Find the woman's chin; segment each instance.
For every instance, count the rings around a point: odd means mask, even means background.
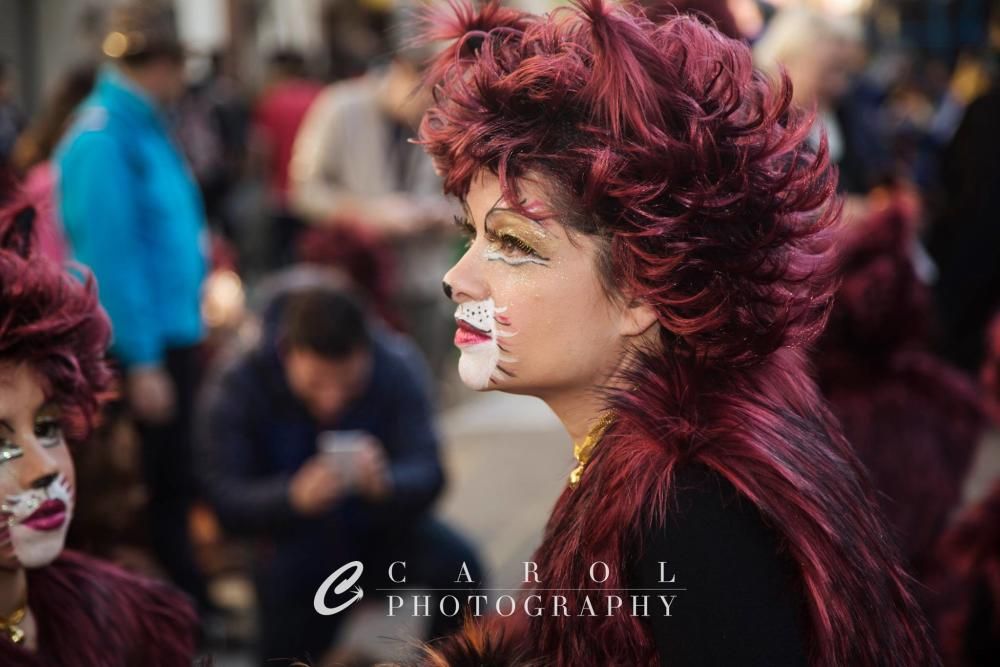
[[[47,566],[57,559],[64,549],[64,543],[60,542],[56,543],[52,543],[39,545],[29,549],[25,549],[23,553],[18,554],[17,559],[20,565],[28,569],[35,569]]]
[[[471,389],[478,391],[484,391],[494,388],[492,380],[497,372],[497,363],[499,359],[499,351],[494,344],[487,344],[463,348],[458,365],[458,370],[460,378],[465,385]]]
[[[489,377],[484,379],[477,375],[468,376],[464,375],[460,371],[460,379],[466,387],[474,391],[481,392],[486,392],[496,390],[502,389],[494,380]]]
[[[19,564],[28,569],[34,569],[47,566],[59,557],[65,547],[65,541],[68,525],[68,520],[60,528],[50,531],[39,531],[23,526],[14,527],[11,534],[12,538],[13,554]]]

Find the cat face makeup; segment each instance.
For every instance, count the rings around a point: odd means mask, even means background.
[[[498,372],[508,375],[513,375],[508,367],[518,361],[503,348],[500,339],[513,336],[516,332],[509,330],[510,321],[503,317],[506,308],[497,308],[492,298],[483,301],[462,303],[457,307],[455,316],[457,327],[455,343],[462,351],[459,363],[459,373],[462,380],[469,387],[478,390],[487,389]]]
[[[7,539],[17,561],[25,567],[34,568],[49,564],[62,552],[73,508],[70,485],[64,475],[57,475],[47,487],[40,489],[32,489],[6,497],[0,511],[7,516],[6,534],[0,528],[0,541]]]
[[[27,365],[13,366],[0,364],[0,569],[37,568],[49,564],[62,552],[74,507],[74,467],[60,426],[58,409],[46,401],[38,374]]]
[[[619,363],[624,346],[621,307],[611,301],[602,287],[596,263],[597,247],[594,238],[572,233],[553,217],[537,221],[517,214],[503,198],[496,176],[484,171],[474,180],[464,203],[465,217],[456,221],[469,238],[468,250],[444,278],[451,299],[457,302],[455,343],[460,349],[459,373],[466,386],[478,390],[495,388],[540,396],[575,386],[595,386]],[[541,182],[524,180],[519,185],[528,207],[540,210],[549,208]]]

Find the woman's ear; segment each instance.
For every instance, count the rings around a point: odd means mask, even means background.
[[[655,309],[643,301],[638,300],[634,300],[624,308],[620,332],[623,337],[634,337],[643,335],[653,326],[658,322],[658,318]]]

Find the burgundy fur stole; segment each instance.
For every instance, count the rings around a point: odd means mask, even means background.
[[[942,538],[937,548],[938,568],[928,579],[928,584],[936,593],[932,612],[945,665],[949,667],[984,667],[995,664],[1000,651],[1000,479],[984,499],[965,511]]]
[[[79,553],[67,550],[49,566],[28,571],[29,604],[38,625],[38,652],[29,652],[0,638],[0,664],[10,667],[188,667],[194,657],[197,633],[197,618],[185,596],[166,584],[146,579]]]
[[[839,430],[809,376],[801,352],[786,346],[756,366],[716,371],[692,369],[673,354],[645,358],[628,376],[635,390],[609,398],[620,416],[598,446],[577,490],[566,489],[556,504],[533,560],[537,563],[541,588],[603,587],[609,595],[627,586],[627,567],[642,554],[641,535],[669,512],[673,470],[687,462],[700,461],[728,479],[784,537],[783,546],[800,566],[802,592],[810,612],[810,664],[815,667],[933,666],[941,664],[929,640],[929,628],[911,592],[912,580],[904,570],[863,468]],[[457,635],[428,647],[421,665],[437,667],[526,666],[658,667],[659,657],[642,619],[626,614],[575,617],[582,602],[569,597],[569,615],[478,619]],[[613,569],[607,581],[599,585],[588,580],[589,563],[606,561]],[[541,596],[541,607],[552,607],[548,590],[523,590]]]

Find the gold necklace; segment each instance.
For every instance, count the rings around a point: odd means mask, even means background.
[[[22,605],[6,618],[0,619],[0,632],[4,633],[10,641],[16,645],[21,645],[25,639],[25,632],[20,626],[26,616],[28,607],[27,600]]]
[[[615,418],[614,412],[608,410],[595,424],[582,442],[574,444],[574,456],[578,462],[576,467],[570,472],[569,479],[570,487],[575,489],[578,485],[585,466],[591,458],[594,448]]]

